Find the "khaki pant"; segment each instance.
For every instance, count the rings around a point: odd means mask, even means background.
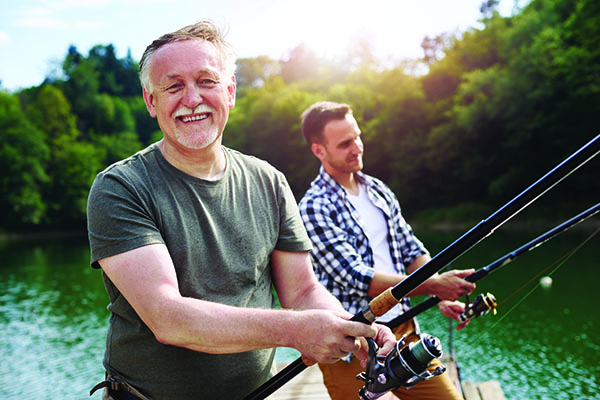
[[[357,375],[365,370],[360,365],[360,361],[354,356],[351,362],[339,361],[333,364],[319,364],[325,385],[332,400],[341,400],[358,399],[358,393],[364,382],[356,379]],[[464,400],[447,373],[417,384],[409,389],[401,387],[392,391],[393,395],[389,394],[386,398],[408,400]],[[407,343],[418,341],[420,338],[417,333],[413,319],[401,325],[393,330],[397,340],[405,334],[408,336],[403,340]],[[432,371],[442,363],[435,358],[431,363],[429,370]]]

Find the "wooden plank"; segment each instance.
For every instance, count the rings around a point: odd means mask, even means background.
[[[279,389],[273,394],[266,399],[268,400],[324,400],[329,399],[329,395],[323,382],[321,370],[316,365],[306,369],[299,374]],[[379,400],[396,400],[397,398],[390,392],[379,398]],[[284,369],[285,365],[278,365],[278,370]]]
[[[476,384],[472,382],[463,382],[462,385],[463,391],[463,395],[465,399],[466,400],[482,400],[478,390]]]
[[[481,382],[478,384],[478,388],[481,395],[482,400],[506,400],[503,392],[501,388],[500,383],[496,380],[491,380],[489,381]]]
[[[321,400],[330,398],[324,385],[320,369],[316,365],[307,368],[283,386],[272,395],[268,397],[268,400],[308,400],[317,399]],[[286,366],[283,364],[282,368]]]
[[[492,380],[488,381],[474,383],[472,382],[462,382],[463,389],[463,393],[465,400],[506,400],[503,392],[501,388],[500,383],[496,380]]]
[[[277,391],[272,395],[268,397],[268,400],[322,400],[330,398],[323,382],[322,375],[320,369],[316,365],[306,369]],[[464,382],[460,383],[457,367],[454,361],[447,359],[443,359],[444,364],[448,369],[446,373],[449,373],[451,377],[466,400],[506,400],[500,384],[497,380],[493,380],[482,382]],[[395,398],[389,393],[389,398]],[[281,365],[279,369],[285,367],[285,365]]]

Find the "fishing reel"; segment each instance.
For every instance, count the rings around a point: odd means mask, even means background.
[[[497,313],[496,309],[497,305],[495,297],[489,292],[486,294],[479,294],[473,302],[469,304],[468,295],[466,296],[467,300],[467,305],[465,308],[465,312],[458,317],[463,322],[478,317],[485,315],[491,310],[495,316]]]
[[[427,370],[432,360],[442,356],[442,348],[439,339],[427,334],[422,334],[419,341],[405,345],[404,336],[397,342],[394,350],[384,357],[378,356],[375,344],[372,339],[368,338],[369,352],[365,372],[360,373],[356,378],[366,383],[359,391],[359,399],[364,400],[374,400],[384,395],[388,392],[401,386],[409,388],[423,381],[442,374],[446,370],[445,366],[439,366],[432,374]]]

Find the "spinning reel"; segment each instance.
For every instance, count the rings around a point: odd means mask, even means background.
[[[384,357],[377,356],[376,346],[372,339],[368,338],[369,351],[366,371],[359,374],[356,379],[364,381],[365,385],[359,391],[360,400],[373,400],[400,386],[411,387],[421,382],[444,373],[447,368],[440,366],[432,373],[426,370],[432,360],[442,356],[442,348],[439,339],[427,334],[422,334],[420,340],[405,346],[404,336],[397,342],[394,350]]]
[[[463,322],[478,317],[485,315],[491,310],[495,316],[497,313],[496,309],[497,305],[495,297],[489,292],[486,294],[479,294],[473,302],[469,304],[468,295],[466,296],[467,300],[467,305],[465,308],[465,312],[458,317]]]

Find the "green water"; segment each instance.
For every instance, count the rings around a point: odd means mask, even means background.
[[[597,258],[600,245],[600,235],[593,238],[552,275],[554,285],[549,289],[536,288],[514,311],[509,312],[531,289],[539,279],[509,298],[517,289],[583,241],[592,232],[570,231],[539,248],[522,256],[478,283],[476,294],[491,291],[499,301],[498,316],[489,315],[472,321],[466,329],[452,334],[452,342],[459,360],[463,381],[499,380],[508,400],[539,399],[600,399],[600,317],[596,307],[600,281]],[[86,399],[91,387],[103,378],[102,360],[108,315],[106,297],[99,272],[89,268],[89,253],[86,238],[70,238],[11,241],[0,241],[0,326],[2,337],[0,344],[0,399]],[[454,262],[455,268],[482,267],[529,241],[543,232],[511,234],[497,232]],[[446,351],[449,347],[448,321],[433,309],[418,316],[423,331],[440,337]],[[459,236],[451,234],[418,233],[433,253],[452,243]],[[281,352],[278,361],[292,361],[297,355]],[[91,399],[101,398],[97,392]]]
[[[478,283],[476,293],[493,292],[498,302],[498,316],[488,315],[471,321],[467,329],[452,333],[452,341],[460,366],[463,380],[472,381],[499,380],[508,399],[600,399],[600,314],[596,308],[600,279],[597,256],[600,245],[600,237],[595,236],[562,264],[556,262],[582,243],[592,232],[567,232],[538,248],[523,255]],[[510,235],[498,233],[475,247],[454,263],[456,267],[480,266],[488,264],[533,239],[536,235]],[[438,311],[430,310],[420,317],[423,330],[449,341],[447,324]],[[547,275],[558,266],[557,270],[551,274],[552,286],[546,289],[539,285],[539,273],[548,267]]]

